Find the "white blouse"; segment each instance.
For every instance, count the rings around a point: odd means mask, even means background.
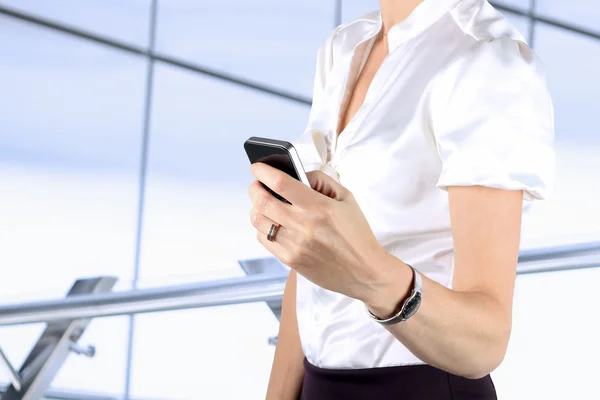
[[[392,254],[444,286],[451,288],[453,273],[453,250],[447,193],[443,189],[449,186],[479,185],[512,190],[523,190],[526,200],[545,198],[554,175],[553,108],[540,62],[517,30],[485,0],[424,0],[405,21],[392,27],[388,34],[389,52],[372,81],[363,104],[339,136],[335,133],[342,110],[373,43],[382,28],[381,13],[377,11],[335,29],[318,54],[313,103],[306,131],[294,144],[307,171],[320,169],[336,178],[353,193],[380,243]],[[302,348],[309,362],[322,368],[365,368],[423,363],[385,329],[369,317],[362,302],[319,287],[298,275],[297,292],[297,315]]]

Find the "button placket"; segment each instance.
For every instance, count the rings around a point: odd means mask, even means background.
[[[356,114],[343,129],[339,132],[340,124],[345,113],[355,86],[366,63],[377,36],[383,27],[380,23],[369,35],[354,46],[349,64],[346,69],[340,92],[337,99],[337,109],[332,126],[335,128],[330,132],[332,137],[332,155],[331,160],[332,162],[339,150],[341,141],[347,141],[346,137],[352,133],[349,127],[354,124]],[[352,82],[351,86],[348,82]]]

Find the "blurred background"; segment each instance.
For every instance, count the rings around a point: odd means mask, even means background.
[[[334,27],[379,7],[374,0],[0,0],[0,268],[0,306],[63,297],[77,277],[117,276],[116,292],[245,277],[237,261],[269,256],[257,242],[248,218],[250,203],[245,192],[252,179],[242,144],[251,135],[293,140],[303,132],[309,112],[316,51]],[[278,320],[263,302],[93,319],[79,343],[96,346],[94,358],[70,355],[50,384],[67,398],[166,399],[261,399],[264,395],[274,350],[267,340],[278,332]],[[535,205],[524,232],[523,252],[600,242],[600,3],[583,0],[506,0],[492,3],[520,30],[544,62],[556,109],[557,179],[553,198]],[[599,399],[600,324],[595,316],[600,302],[600,262],[575,259],[557,266],[525,270],[517,277],[513,333],[506,362],[493,374],[500,399]],[[19,368],[46,324],[1,324],[0,345],[11,365]],[[0,382],[10,384],[11,375],[6,368],[0,372]]]

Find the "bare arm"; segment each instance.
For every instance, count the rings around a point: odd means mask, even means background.
[[[449,187],[450,212],[455,252],[455,270],[452,290],[424,277],[423,282],[423,299],[420,310],[408,321],[387,327],[391,333],[423,361],[455,374],[471,378],[477,378],[488,374],[500,364],[506,351],[511,330],[512,302],[520,236],[522,196],[521,191],[508,191],[479,187]],[[384,261],[391,272],[388,285],[380,286],[380,295],[368,306],[376,315],[387,317],[393,313],[401,296],[406,296],[411,286],[412,272],[406,264],[389,254]]]
[[[498,366],[504,357],[511,329],[512,299],[520,238],[523,193],[477,186],[448,188],[451,224],[454,246],[454,275],[453,288],[449,289],[429,279],[423,279],[423,300],[420,310],[408,321],[389,327],[392,334],[423,361],[452,373],[471,378],[484,376]],[[257,162],[251,169],[257,178],[292,203],[287,204],[277,200],[256,181],[248,190],[254,203],[253,224],[257,228],[259,241],[282,262],[319,286],[363,301],[373,313],[382,318],[391,316],[411,288],[412,275],[409,266],[386,251],[378,242],[352,193],[319,170],[309,173],[313,190],[280,171]],[[269,242],[265,236],[274,221],[282,225],[275,242]]]
[[[303,360],[304,356],[301,348],[296,313],[296,272],[292,270],[289,275],[284,292],[280,325],[279,334],[266,397],[269,400],[296,400],[299,395],[304,374]]]

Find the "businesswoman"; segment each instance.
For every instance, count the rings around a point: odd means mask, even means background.
[[[312,189],[263,163],[251,167],[256,180],[248,190],[253,203],[251,218],[261,244],[291,269],[283,300],[280,332],[267,394],[267,399],[496,399],[495,389],[489,375],[503,360],[511,331],[511,310],[522,218],[532,200],[546,197],[553,175],[553,109],[540,63],[519,33],[485,0],[381,0],[379,10],[335,29],[318,53],[313,103],[306,132],[294,142],[311,182]],[[259,185],[259,180],[292,203],[280,202]]]

